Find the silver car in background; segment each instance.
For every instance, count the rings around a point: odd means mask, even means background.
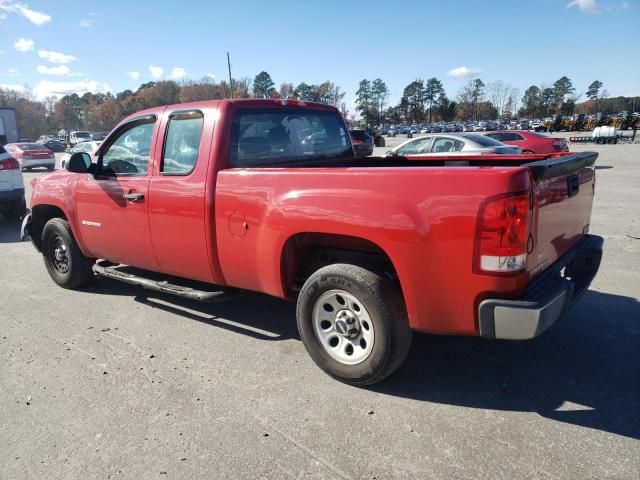
[[[64,154],[61,159],[61,168],[64,169],[66,168],[66,164],[73,153],[82,152],[86,152],[90,154],[93,159],[94,152],[95,153],[102,142],[100,141],[86,141],[78,144],[74,147],[67,153]]]
[[[413,139],[402,144],[387,152],[387,156],[426,156],[449,155],[513,154],[521,154],[521,149],[517,146],[506,145],[498,141],[480,134],[468,133],[461,133],[459,134],[441,134],[429,135]]]

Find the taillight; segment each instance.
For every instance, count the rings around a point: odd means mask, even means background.
[[[529,192],[521,192],[491,197],[484,201],[479,210],[475,242],[474,269],[475,273],[494,274],[511,274],[518,273],[525,268],[531,213]]]
[[[20,169],[20,165],[19,165],[18,161],[13,158],[9,158],[4,160],[0,160],[0,170],[7,170]]]

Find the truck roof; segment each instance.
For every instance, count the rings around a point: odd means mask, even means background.
[[[118,125],[125,123],[132,119],[142,116],[155,114],[158,115],[167,108],[171,110],[177,109],[184,110],[207,108],[222,108],[229,106],[247,108],[271,108],[279,106],[288,106],[318,110],[332,111],[339,112],[337,108],[331,105],[317,102],[303,101],[296,99],[267,99],[243,98],[241,99],[232,99],[210,100],[166,105],[150,108],[136,112],[123,119]]]

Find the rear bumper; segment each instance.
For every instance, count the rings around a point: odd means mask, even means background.
[[[520,299],[514,300],[487,299],[481,302],[478,308],[480,335],[486,338],[495,339],[523,340],[537,337],[562,317],[587,289],[597,272],[601,261],[603,241],[602,237],[587,234],[581,241],[542,274],[531,282]]]
[[[31,159],[24,159],[24,158],[20,160],[20,164],[22,168],[28,168],[47,167],[51,167],[55,166],[55,158]]]

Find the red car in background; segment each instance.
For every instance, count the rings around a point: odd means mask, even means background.
[[[5,148],[10,155],[18,161],[22,170],[30,170],[33,168],[44,167],[51,171],[55,170],[55,155],[53,151],[41,144],[35,143],[10,143],[5,146]]]
[[[570,151],[565,139],[557,137],[550,137],[540,133],[529,131],[518,130],[518,131],[508,130],[510,131],[493,131],[485,133],[485,135],[506,144],[519,146],[524,154],[546,154],[558,152],[563,152]]]

